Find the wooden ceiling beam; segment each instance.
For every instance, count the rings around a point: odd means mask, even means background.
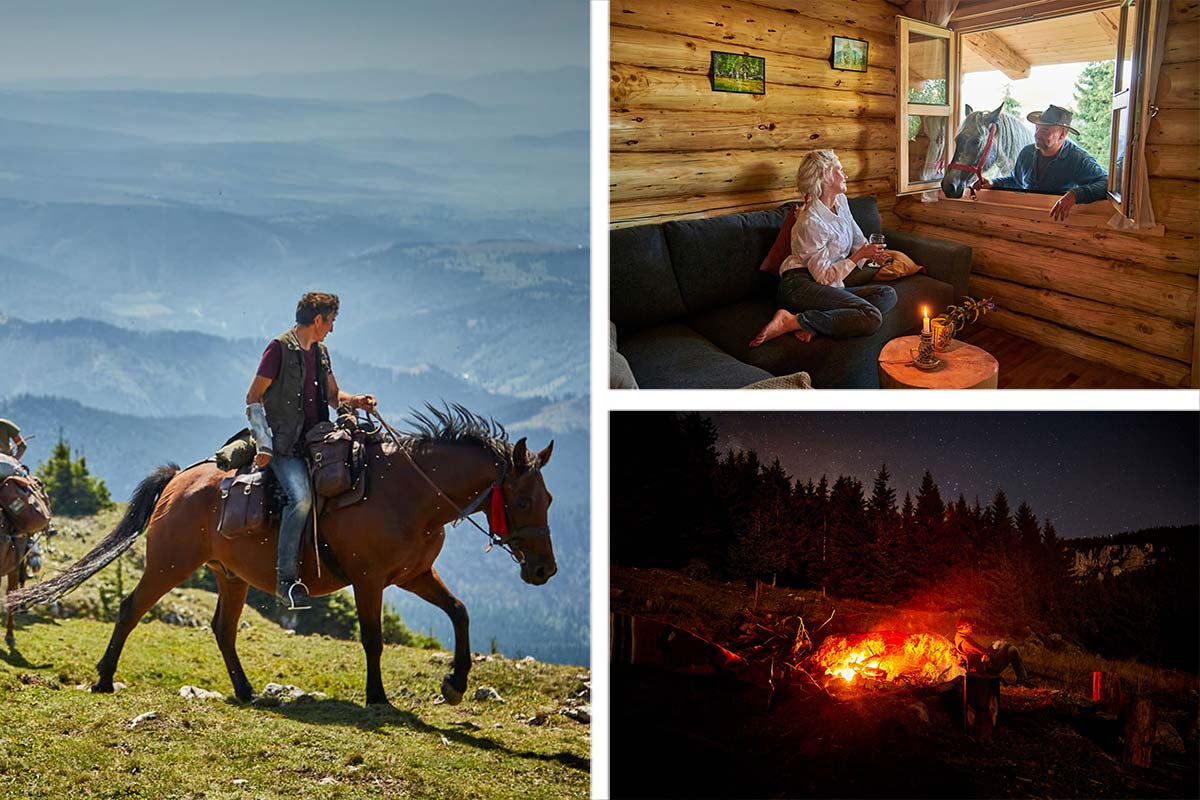
[[[1028,78],[1030,74],[1030,64],[1026,59],[1016,52],[997,34],[989,31],[963,36],[963,42],[985,61],[1001,71],[1012,80]]]
[[[948,26],[962,33],[999,26],[1017,24],[1107,8],[1120,5],[1119,0],[980,0],[980,2],[960,3],[951,18]]]

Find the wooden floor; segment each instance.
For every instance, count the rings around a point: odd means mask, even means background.
[[[1120,372],[1102,364],[1086,360],[995,328],[976,326],[959,338],[992,353],[999,362],[998,388],[1031,389],[1159,389],[1168,387],[1128,373]]]

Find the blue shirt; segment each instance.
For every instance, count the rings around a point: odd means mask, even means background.
[[[1036,178],[1036,165],[1039,155],[1034,144],[1027,145],[1019,154],[1011,176],[994,179],[991,187],[999,189],[1019,189],[1061,194],[1073,189],[1078,203],[1085,204],[1104,199],[1107,195],[1108,174],[1092,156],[1069,139],[1065,139],[1057,155],[1049,162],[1040,181]]]

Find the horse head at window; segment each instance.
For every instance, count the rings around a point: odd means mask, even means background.
[[[966,188],[973,185],[985,171],[995,166],[1001,174],[1011,174],[1019,153],[1027,145],[1033,143],[1033,137],[1019,118],[1002,110],[1003,104],[991,111],[973,111],[970,105],[966,105],[966,115],[955,136],[955,145],[953,158],[942,180],[941,189],[947,197],[961,198]]]

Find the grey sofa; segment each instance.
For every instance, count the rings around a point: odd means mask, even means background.
[[[820,337],[805,345],[786,335],[752,350],[747,343],[775,313],[777,277],[757,270],[774,242],[787,211],[783,208],[619,229],[610,232],[610,318],[617,328],[617,350],[627,359],[639,388],[737,388],[771,377],[807,371],[815,388],[878,388],[877,361],[880,350],[891,338],[920,332],[922,304],[935,314],[966,294],[971,262],[971,248],[955,243],[906,232],[884,231],[890,248],[902,250],[927,271],[889,283],[899,296],[897,306],[885,315],[881,328],[873,336],[844,339]],[[874,197],[850,199],[850,211],[866,236],[883,229]]]

